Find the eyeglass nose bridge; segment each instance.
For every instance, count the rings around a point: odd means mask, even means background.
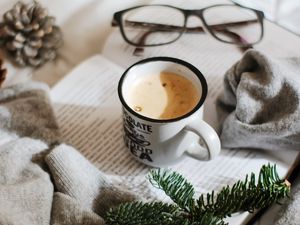
[[[186,19],[187,19],[192,16],[198,17],[203,23],[204,18],[203,17],[203,9],[192,9],[190,10],[185,10],[185,15]]]
[[[198,33],[201,32],[205,32],[210,33],[206,23],[203,16],[203,9],[197,9],[195,10],[186,10],[184,11],[185,17],[185,32],[190,33],[194,33],[194,32]],[[201,25],[200,26],[192,27],[194,28],[187,27],[187,25],[189,18],[193,17],[193,16],[197,18],[201,21]]]

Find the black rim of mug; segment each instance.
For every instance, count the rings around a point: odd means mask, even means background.
[[[166,123],[178,121],[188,117],[195,113],[203,104],[206,98],[208,89],[206,80],[202,73],[194,66],[191,64],[183,60],[177,58],[167,57],[153,57],[145,59],[144,59],[135,63],[128,68],[122,75],[119,81],[118,86],[118,92],[119,98],[123,106],[128,111],[135,116],[143,120],[155,123]],[[171,119],[155,119],[144,116],[136,112],[132,109],[129,106],[126,102],[123,97],[122,90],[123,82],[125,79],[128,73],[133,67],[155,61],[165,61],[179,64],[184,66],[191,70],[198,78],[201,84],[202,90],[201,97],[199,101],[195,107],[192,110],[185,114],[179,117]]]

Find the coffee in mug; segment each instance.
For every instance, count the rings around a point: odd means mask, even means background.
[[[123,118],[124,140],[127,147],[134,158],[145,164],[157,167],[169,165],[177,162],[185,157],[189,156],[199,160],[211,160],[219,154],[220,150],[220,141],[218,136],[212,127],[203,121],[203,106],[207,93],[207,84],[205,78],[199,70],[192,65],[182,60],[168,57],[154,57],[137,62],[126,70],[119,81],[118,90],[118,94],[123,107]]]
[[[128,96],[125,96],[126,101],[131,109],[144,116],[155,119],[171,119],[176,118],[185,114],[192,110],[197,104],[200,99],[201,91],[196,88],[190,80],[178,74],[167,72],[161,72],[159,73],[146,75],[141,79],[134,83],[128,93]]]

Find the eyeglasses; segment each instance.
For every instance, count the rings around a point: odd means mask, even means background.
[[[172,43],[179,39],[183,33],[202,33],[206,31],[219,41],[230,44],[234,44],[245,50],[251,47],[262,39],[263,35],[263,20],[264,16],[263,12],[249,8],[237,5],[223,4],[210,6],[205,8],[193,10],[188,10],[166,5],[144,5],[130,8],[116,12],[113,16],[112,26],[119,26],[122,35],[125,41],[131,45],[139,47],[158,46]],[[188,17],[197,16],[202,22],[203,26],[187,26]]]

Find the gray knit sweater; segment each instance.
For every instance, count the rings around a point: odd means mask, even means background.
[[[72,147],[60,143],[59,132],[47,94],[48,88],[43,83],[25,83],[0,90],[0,225],[98,225],[105,224],[102,217],[108,208],[123,202],[134,200],[134,195],[114,187],[104,175]]]
[[[222,146],[226,148],[255,148],[271,150],[275,150],[292,149],[296,151],[300,151],[300,58],[278,59],[271,58],[258,51],[250,50],[245,53],[243,57],[226,72],[224,79],[224,91],[220,97],[219,112],[221,121],[223,117],[221,138]],[[292,188],[292,197],[282,209],[276,225],[300,225],[300,176]]]

